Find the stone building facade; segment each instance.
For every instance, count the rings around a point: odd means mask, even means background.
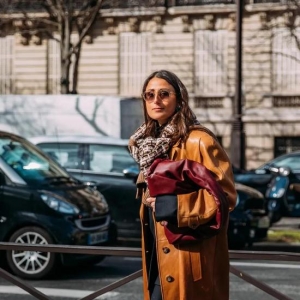
[[[167,69],[176,73],[186,85],[191,97],[191,105],[200,121],[214,131],[226,149],[230,151],[233,101],[235,90],[236,20],[236,6],[232,0],[173,0],[171,1],[159,1],[160,5],[150,9],[139,8],[129,9],[102,9],[101,14],[83,46],[80,64],[78,92],[83,95],[105,95],[139,97],[142,83],[147,75],[157,69]],[[251,0],[245,4],[243,22],[243,103],[242,116],[246,138],[246,169],[253,168],[282,153],[300,149],[300,20],[298,6],[284,0]],[[54,40],[32,36],[24,41],[24,37],[16,33],[16,27],[11,27],[11,34],[0,36],[0,94],[58,94],[60,85],[59,46]]]

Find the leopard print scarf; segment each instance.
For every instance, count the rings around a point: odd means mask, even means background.
[[[172,145],[171,143],[173,134],[176,132],[176,128],[173,124],[171,120],[161,131],[158,137],[144,137],[145,132],[146,128],[146,123],[142,124],[130,138],[129,141],[129,150],[132,156],[139,165],[141,171],[144,175],[146,179],[147,177],[148,170],[154,160],[159,157],[162,158],[168,158],[168,152]]]

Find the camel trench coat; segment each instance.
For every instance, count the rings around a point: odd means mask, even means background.
[[[159,222],[155,222],[157,260],[163,300],[229,300],[229,259],[227,239],[227,227],[214,237],[187,245],[176,246],[169,244],[164,232],[163,226]],[[227,156],[223,149],[211,135],[201,130],[191,130],[186,143],[174,145],[170,151],[169,156],[171,160],[189,159],[201,163],[215,174],[217,180],[227,195],[230,211],[235,207],[236,199],[236,193],[231,165]],[[184,226],[194,227],[203,224],[213,217],[217,209],[214,198],[204,189],[188,194],[177,195],[178,207],[177,218],[179,227]],[[149,215],[146,208],[142,203],[140,213],[142,228],[142,247],[144,300],[149,300],[150,296],[148,288],[149,261],[153,245],[149,225]],[[148,197],[146,192],[142,197]]]

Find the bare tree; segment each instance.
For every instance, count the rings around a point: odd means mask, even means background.
[[[77,94],[78,78],[78,72],[82,46],[84,40],[90,32],[95,22],[99,16],[100,9],[129,8],[139,9],[139,7],[152,7],[165,2],[161,0],[129,0],[125,1],[113,0],[45,0],[41,1],[37,0],[1,0],[0,3],[8,3],[11,9],[9,13],[14,12],[10,18],[17,22],[22,22],[21,26],[19,26],[21,35],[27,40],[33,36],[45,36],[58,42],[60,46],[60,65],[61,72],[60,89],[62,94]],[[76,36],[72,41],[71,34]],[[0,9],[0,15],[2,14]]]
[[[48,0],[42,1],[30,0],[32,1],[12,0],[15,4],[15,12],[22,14],[13,18],[23,22],[21,30],[23,36],[43,35],[58,42],[60,47],[61,78],[60,82],[62,94],[77,93],[78,75],[78,69],[81,51],[82,42],[91,29],[98,15],[103,0],[86,0],[82,1],[74,0]],[[77,35],[76,42],[71,40],[72,33]],[[70,79],[72,76],[72,86],[70,86]],[[71,63],[75,66],[71,69]]]

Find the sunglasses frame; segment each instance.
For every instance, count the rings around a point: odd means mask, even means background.
[[[145,94],[150,92],[151,91],[147,92],[145,90],[145,92],[141,94],[143,100],[146,102],[150,103],[154,101],[155,97],[155,96],[159,98],[159,99],[163,101],[167,99],[169,99],[170,95],[170,94],[174,94],[177,95],[177,93],[166,89],[160,89],[156,92],[157,93],[153,92],[154,96],[153,99],[146,99]],[[169,93],[168,96],[165,97],[167,98],[161,98],[160,95],[161,92],[165,92]]]

